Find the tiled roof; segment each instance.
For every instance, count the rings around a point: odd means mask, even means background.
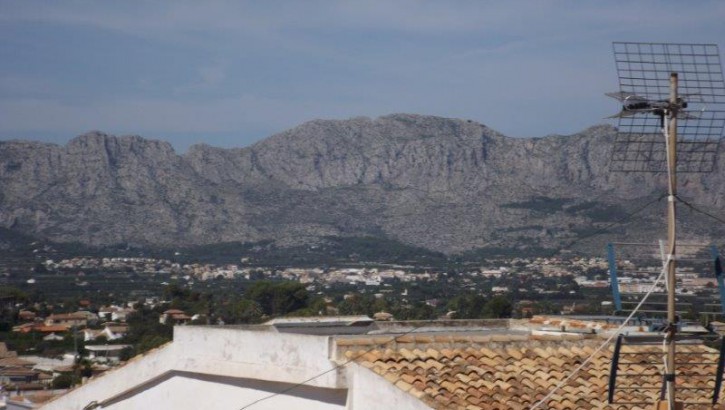
[[[19,318],[22,319],[28,320],[29,319],[34,319],[36,316],[35,312],[25,310],[21,310],[18,314]]]
[[[18,354],[17,353],[8,349],[6,343],[4,342],[0,342],[0,358],[7,357],[14,357]]]
[[[0,370],[0,375],[7,376],[33,376],[38,374],[39,372],[34,370],[23,367],[10,367],[1,369]]]
[[[534,340],[530,337],[499,335],[459,336],[451,335],[441,336],[407,335],[390,344],[391,337],[362,337],[336,340],[341,361],[354,360],[435,409],[527,409],[544,397],[575,368],[590,356],[604,340],[600,339],[558,340]],[[611,346],[600,351],[591,362],[548,400],[540,409],[614,409],[651,410],[660,393],[662,358],[661,346],[629,346],[622,347],[614,405],[607,404],[610,367],[613,354]],[[685,354],[678,356],[678,388],[678,398],[687,402],[711,403],[717,364],[685,364],[692,363],[717,362],[718,352],[702,345],[688,345],[680,344],[677,351]],[[701,405],[686,406],[684,408],[721,408]],[[650,403],[623,405],[624,401]]]
[[[555,328],[576,329],[613,329],[619,326],[618,324],[599,321],[586,321],[562,317],[537,315],[527,321],[532,325],[538,325],[547,326]]]
[[[74,313],[70,313],[52,314],[47,318],[50,320],[83,320],[87,319],[87,317],[85,313],[81,312],[76,312]]]
[[[43,333],[60,333],[68,331],[71,328],[67,325],[54,325],[44,326],[40,325],[42,326],[36,326],[32,329]]]
[[[15,357],[9,357],[0,359],[0,368],[11,367],[23,367],[32,366],[35,364],[32,362]]]
[[[116,324],[112,325],[107,325],[106,328],[110,331],[114,333],[126,333],[130,330],[128,325],[120,324],[114,325]]]
[[[8,400],[20,403],[43,403],[48,401],[55,396],[53,393],[45,392],[41,392],[33,394],[26,394],[21,396],[17,396],[9,397]]]

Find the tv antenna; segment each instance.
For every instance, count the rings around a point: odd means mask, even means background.
[[[718,48],[716,44],[690,44],[614,42],[613,49],[619,80],[619,92],[606,94],[622,103],[621,111],[609,118],[618,118],[618,132],[615,138],[610,167],[612,171],[668,173],[667,240],[664,267],[666,271],[667,305],[667,320],[665,331],[666,356],[663,377],[666,395],[657,404],[659,410],[666,403],[668,410],[680,409],[682,404],[676,400],[676,339],[678,322],[675,295],[677,256],[676,215],[677,189],[677,173],[700,173],[713,171],[725,123],[725,86]]]

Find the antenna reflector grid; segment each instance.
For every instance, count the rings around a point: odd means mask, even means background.
[[[725,127],[725,84],[718,47],[714,44],[687,44],[615,42],[613,48],[620,90],[624,106],[630,101],[645,101],[654,107],[666,104],[670,99],[670,73],[678,73],[678,94],[684,103],[678,112],[677,131],[677,149],[678,161],[677,172],[694,173],[709,172],[713,170]],[[666,172],[666,153],[665,140],[662,133],[663,119],[655,109],[625,111],[618,118],[618,130],[612,152],[610,167],[612,171],[631,172]]]

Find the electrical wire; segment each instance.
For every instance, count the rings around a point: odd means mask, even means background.
[[[694,205],[685,200],[678,196],[676,196],[676,199],[692,210],[696,212],[706,216],[723,224],[725,224],[725,219],[723,219],[705,211],[698,208]]]
[[[593,351],[591,355],[576,368],[565,378],[560,382],[545,396],[531,407],[530,410],[534,410],[539,407],[570,380],[583,368],[604,348],[618,335],[634,316],[655,289],[666,272],[666,268],[663,268],[660,274],[648,291],[626,319],[623,322],[598,348]],[[669,263],[670,256],[666,263]]]
[[[646,203],[640,207],[619,219],[600,228],[589,234],[577,238],[560,248],[545,256],[546,257],[552,257],[564,250],[570,248],[583,241],[607,232],[613,227],[629,221],[634,216],[642,212],[655,203],[660,201],[667,196],[667,194],[663,194],[658,197]]]
[[[245,410],[259,403],[273,398],[303,386],[312,381],[327,374],[342,368],[354,361],[378,348],[385,346],[391,343],[395,343],[400,338],[414,332],[427,324],[435,322],[435,320],[428,320],[404,332],[393,337],[388,341],[374,345],[351,358],[309,378],[279,391],[263,397],[247,404],[240,408],[240,410]]]

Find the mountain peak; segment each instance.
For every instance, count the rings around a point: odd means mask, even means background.
[[[63,146],[7,142],[0,145],[0,225],[59,241],[80,241],[90,244],[111,244],[123,242],[181,245],[236,241],[248,242],[272,240],[282,247],[333,236],[383,236],[434,250],[455,252],[484,247],[522,249],[526,247],[551,248],[561,246],[648,201],[662,187],[659,175],[610,174],[608,164],[615,128],[600,124],[571,136],[531,139],[508,138],[474,121],[413,114],[393,114],[375,118],[359,117],[343,120],[315,120],[275,135],[247,148],[225,149],[199,144],[180,157],[168,143],[131,136],[116,137],[99,131],[85,133]],[[696,193],[700,205],[718,210],[725,195],[725,174],[689,176],[681,194]],[[661,223],[658,212],[633,221],[635,232],[659,233]],[[694,219],[682,224],[700,237],[721,235],[716,225],[698,223]]]
[[[163,153],[163,155],[175,155],[175,151],[173,147],[169,142],[158,140],[145,138],[138,135],[129,135],[117,136],[100,131],[94,130],[80,135],[72,139],[66,144],[66,148],[71,150],[84,149],[101,149],[117,151],[119,149],[129,149],[134,152],[141,151],[158,151]]]

